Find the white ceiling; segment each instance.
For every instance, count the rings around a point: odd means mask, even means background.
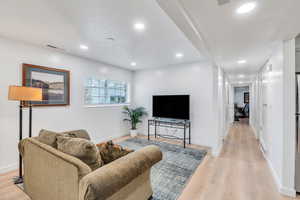
[[[230,74],[252,74],[260,68],[272,54],[272,51],[278,42],[294,37],[300,32],[300,0],[233,0],[229,3],[221,6],[218,5],[217,0],[157,0],[161,6],[194,44],[196,44],[197,49],[202,50],[203,54],[207,53],[221,66]],[[253,12],[243,15],[238,15],[235,10],[240,7],[244,2],[256,2],[257,6]],[[247,64],[237,64],[238,59],[244,59],[248,61]],[[185,24],[189,22],[189,27]],[[183,17],[187,20],[182,21]]]
[[[2,0],[0,8],[0,36],[11,38],[43,46],[50,44],[62,48],[68,53],[108,63],[114,65],[134,70],[182,63],[199,61],[204,59],[180,30],[168,16],[163,11],[159,6],[155,0],[89,0],[88,1],[80,0]],[[133,23],[140,22],[145,23],[147,29],[143,32],[136,32],[133,28]],[[184,58],[180,59],[175,59],[175,53],[180,52],[184,54]],[[88,45],[89,51],[84,51],[79,48],[80,44]],[[136,67],[129,66],[132,61],[137,63]],[[113,37],[115,41],[105,39]]]

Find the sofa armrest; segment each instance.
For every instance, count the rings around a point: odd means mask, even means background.
[[[78,171],[78,178],[80,179],[91,172],[92,171],[89,166],[77,158],[70,155],[64,153],[48,145],[44,144],[40,142],[36,139],[38,137],[33,137],[35,138],[27,138],[22,140],[19,144],[19,150],[23,158],[27,156],[25,146],[29,144],[32,144],[47,152],[52,155],[57,157],[59,159],[63,160],[68,163],[76,167]]]
[[[145,172],[162,159],[162,153],[158,147],[154,146],[148,146],[144,148],[135,152],[131,153],[100,168],[87,175],[80,180],[79,189],[79,200],[102,200],[106,199],[121,189],[132,181],[137,177]]]

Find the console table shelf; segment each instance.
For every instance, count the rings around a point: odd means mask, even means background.
[[[157,119],[149,119],[148,122],[148,140],[150,140],[150,130],[151,126],[154,126],[154,135],[156,139],[157,137],[158,136],[164,138],[182,140],[183,142],[184,149],[186,146],[186,142],[188,139],[188,143],[191,144],[191,122],[187,120],[175,120]],[[160,134],[157,133],[157,127],[162,127],[175,129],[179,129],[183,130],[183,137],[178,137],[174,135]],[[187,134],[187,130],[188,128],[188,132]],[[187,135],[188,133],[188,137]]]

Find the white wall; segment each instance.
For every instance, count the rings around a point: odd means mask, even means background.
[[[297,41],[297,44],[296,49],[297,47],[296,54],[296,72],[300,72],[300,36],[299,36],[296,41]]]
[[[225,118],[225,129],[226,129],[224,137],[226,137],[226,136],[229,132],[231,125],[234,120],[234,116],[233,116],[234,111],[233,102],[232,105],[230,100],[231,98],[231,92],[230,92],[232,87],[231,84],[230,84],[227,76],[225,76],[225,81],[224,94]]]
[[[192,124],[192,143],[211,147],[216,150],[218,143],[218,121],[216,121],[217,115],[216,117],[214,109],[218,107],[214,98],[216,94],[218,83],[218,71],[209,63],[196,63],[192,64],[189,64],[177,66],[170,66],[170,67],[139,71],[135,72],[134,81],[134,101],[137,106],[143,106],[149,111],[149,117],[152,117],[152,95],[190,94],[191,98],[190,100],[191,106],[191,115],[190,113]],[[140,133],[147,134],[146,122],[144,125],[140,127]],[[164,132],[169,130],[160,130]]]
[[[296,49],[296,72],[300,72],[300,34],[296,39],[295,41]]]
[[[259,122],[258,117],[257,119],[259,109],[258,106],[259,91],[258,80],[254,80],[251,85],[250,88],[250,105],[251,103],[250,110],[250,121],[249,119],[250,124],[252,127],[254,131],[256,138],[259,139]]]
[[[218,130],[217,148],[212,152],[216,155],[219,155],[223,146],[224,141],[226,136],[227,135],[229,130],[228,115],[228,105],[229,101],[228,94],[228,86],[229,88],[228,80],[225,73],[224,72],[220,67],[217,67],[218,75],[218,80],[213,82],[218,84],[216,88],[216,85],[214,90],[217,90],[217,94],[214,98],[215,101],[213,103],[214,105],[218,105],[219,106],[215,106],[219,109],[214,111],[215,114],[217,119],[216,119]]]
[[[252,114],[255,114],[256,122],[253,127],[256,128],[256,132],[259,132],[259,139],[262,144],[264,148],[264,154],[268,162],[276,182],[279,187],[281,187],[282,180],[283,160],[283,150],[284,146],[283,141],[284,134],[283,119],[284,114],[283,109],[283,101],[284,97],[283,92],[283,66],[283,46],[281,43],[277,48],[269,60],[262,68],[257,76],[256,85],[257,87],[261,87],[253,91],[258,98],[255,101],[257,112]]]
[[[100,77],[115,80],[120,80],[132,83],[132,72],[96,62],[64,54],[58,52],[4,39],[0,39],[0,64],[1,68],[0,89],[0,125],[1,129],[0,152],[0,173],[17,167],[16,165],[18,157],[17,147],[18,137],[18,102],[7,101],[8,85],[21,85],[21,67],[22,63],[26,63],[51,67],[66,69],[71,71],[71,105],[66,107],[56,107],[34,108],[33,119],[33,135],[37,135],[39,130],[42,128],[58,131],[62,131],[74,129],[87,129],[94,141],[99,142],[111,138],[118,137],[127,133],[127,129],[122,120],[121,107],[108,107],[88,108],[84,107],[84,82],[87,77]],[[28,133],[28,112],[24,111],[24,133]]]

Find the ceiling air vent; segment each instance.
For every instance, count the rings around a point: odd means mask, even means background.
[[[48,44],[46,45],[49,49],[50,48],[63,51],[65,50],[63,49],[53,45]]]
[[[217,0],[219,6],[220,5],[221,6],[225,4],[230,3],[230,0]]]

